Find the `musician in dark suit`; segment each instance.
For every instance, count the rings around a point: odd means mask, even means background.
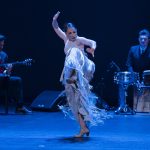
[[[141,81],[142,79],[142,74],[144,70],[150,70],[150,47],[149,42],[150,34],[148,30],[146,29],[144,29],[139,32],[139,36],[138,40],[140,45],[132,46],[129,51],[126,65],[128,69],[128,71],[132,73],[135,72],[139,73]],[[114,112],[118,113],[122,111],[125,105],[125,96],[124,92],[125,92],[122,86],[120,84],[119,89],[119,106],[117,110]]]
[[[17,105],[16,108],[16,112],[19,112],[24,114],[29,113],[33,112],[32,111],[27,109],[23,104],[23,92],[22,79],[20,77],[14,76],[10,76],[10,74],[12,70],[13,65],[10,63],[9,65],[9,63],[3,66],[2,64],[3,64],[7,63],[8,57],[8,55],[3,50],[5,39],[6,39],[5,36],[0,34],[0,66],[1,64],[0,69],[0,84],[1,88],[7,88],[8,94],[9,97],[14,99],[15,100]]]
[[[149,38],[150,34],[148,30],[144,29],[145,30],[140,31],[139,36],[139,45],[133,46],[131,48],[128,55],[127,64],[128,70],[131,72],[139,72],[140,74],[141,75],[144,70],[149,70],[150,68],[150,51]]]

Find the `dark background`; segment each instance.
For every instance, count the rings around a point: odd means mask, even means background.
[[[94,79],[92,83],[95,86],[94,91],[103,98],[111,105],[117,105],[117,88],[113,81],[113,71],[108,72],[109,64],[112,60],[120,67],[122,71],[126,71],[125,63],[130,46],[137,44],[138,34],[139,30],[146,28],[150,31],[150,23],[149,0],[12,0],[0,0],[0,33],[6,35],[7,38],[5,48],[9,56],[9,62],[20,60],[20,61],[27,58],[31,58],[35,60],[35,63],[30,67],[18,67],[14,69],[13,75],[17,75],[22,77],[24,84],[24,96],[26,101],[31,102],[33,101],[35,97],[45,90],[63,90],[63,87],[59,81],[59,79],[63,66],[65,56],[63,50],[64,44],[62,40],[57,37],[52,28],[51,23],[53,15],[59,10],[61,13],[58,21],[61,28],[62,28],[64,23],[69,21],[75,23],[78,29],[78,35],[97,41],[97,47],[94,59],[89,56],[96,64],[96,70]]]

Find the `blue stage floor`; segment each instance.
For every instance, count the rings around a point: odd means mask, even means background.
[[[33,115],[18,115],[14,114],[4,115],[0,115],[0,150],[150,150],[150,113],[142,113],[134,115],[114,115],[114,118],[105,121],[105,124],[100,126],[92,127],[90,137],[80,138],[73,138],[74,134],[78,133],[79,129],[76,122],[68,118],[64,118],[64,115],[60,112],[33,112]]]

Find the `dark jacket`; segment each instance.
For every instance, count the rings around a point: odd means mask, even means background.
[[[132,72],[132,71],[137,72],[141,74],[143,74],[141,73],[145,70],[150,70],[150,47],[149,45],[143,54],[141,54],[140,47],[139,45],[135,45],[137,46],[132,46],[130,49],[128,56],[126,66],[127,64],[128,70]]]
[[[0,64],[3,64],[7,62],[8,58],[8,56],[4,51],[0,51]],[[1,72],[2,74],[5,69],[5,67],[0,66],[0,74]]]

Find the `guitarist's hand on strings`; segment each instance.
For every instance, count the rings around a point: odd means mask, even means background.
[[[10,75],[13,67],[14,66],[10,63],[11,64],[7,64],[5,67],[4,74]]]

